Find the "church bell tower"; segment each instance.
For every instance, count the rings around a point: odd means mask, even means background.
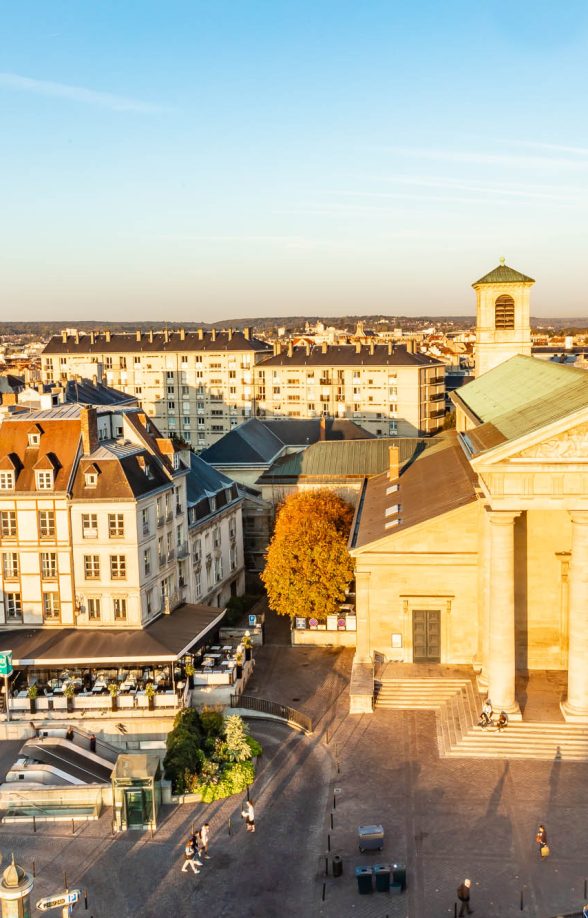
[[[475,377],[479,376],[515,355],[531,355],[530,300],[530,291],[535,281],[531,278],[511,268],[501,258],[499,266],[473,284],[477,299],[476,310]]]

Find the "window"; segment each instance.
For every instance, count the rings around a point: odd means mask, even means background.
[[[40,432],[32,432],[28,434],[27,440],[30,447],[38,447],[40,444]]]
[[[38,512],[39,532],[41,538],[55,538],[55,512],[51,510],[42,510]]]
[[[92,554],[94,555],[84,555],[84,576],[86,580],[94,580],[100,578],[100,560],[99,555]]]
[[[168,410],[171,411],[175,411],[175,401],[168,401]]]
[[[6,619],[19,620],[22,618],[22,611],[21,592],[11,592],[5,594],[5,599]]]
[[[142,394],[142,386],[136,386],[134,387],[135,395],[141,396]]]
[[[50,470],[37,470],[35,474],[36,476],[36,485],[39,490],[52,490],[54,483],[54,473]]]
[[[151,550],[148,548],[143,551],[143,558],[144,570],[145,576],[149,576],[151,573]]]
[[[81,518],[82,520],[82,537],[85,539],[94,539],[98,537],[98,533],[97,514],[91,513],[83,513]]]
[[[151,616],[153,609],[153,589],[146,590],[146,608],[147,616]]]
[[[149,509],[147,508],[142,510],[142,519],[143,535],[149,535]]]
[[[115,621],[122,621],[126,620],[127,614],[127,604],[126,597],[113,597],[113,607],[114,617]]]
[[[166,373],[166,379],[169,381],[173,381],[174,379],[174,371],[172,370],[168,370]]]
[[[509,295],[500,295],[495,302],[495,329],[514,329],[515,325],[515,303],[513,298]]]
[[[124,514],[120,513],[108,513],[109,538],[117,538],[124,537]]]
[[[111,579],[115,580],[126,579],[126,556],[122,555],[110,555],[110,563]]]
[[[17,552],[7,552],[2,554],[2,571],[4,579],[16,579],[19,575],[19,558]]]
[[[101,603],[100,598],[96,597],[87,597],[87,603],[88,619],[91,621],[95,621],[100,620],[101,614],[101,609],[100,607]]]
[[[141,356],[134,356],[133,360],[136,367],[138,364],[140,367],[141,363]]]
[[[125,356],[121,356],[120,359],[120,368],[122,369],[126,369],[127,367],[127,360]]]
[[[46,621],[58,621],[60,616],[60,609],[59,594],[56,592],[43,593],[43,616]]]
[[[57,554],[54,552],[43,552],[40,556],[40,561],[41,575],[43,579],[57,579]]]
[[[13,471],[0,471],[0,490],[13,490],[15,486],[15,477]]]
[[[201,575],[200,570],[194,571],[194,576],[195,594],[197,598],[201,596],[202,591],[201,580]]]
[[[17,533],[16,522],[16,511],[2,510],[4,511],[0,511],[0,536],[7,538],[15,538]]]
[[[85,471],[84,479],[86,488],[96,488],[98,481],[98,475],[96,470]]]
[[[105,363],[106,369],[112,369],[113,365],[113,360],[112,356],[107,356],[105,359]]]

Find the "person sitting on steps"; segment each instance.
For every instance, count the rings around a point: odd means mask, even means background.
[[[479,724],[482,728],[484,728],[492,723],[492,704],[489,698],[487,698],[483,705],[481,714]]]
[[[498,731],[500,732],[508,726],[508,717],[505,711],[501,711],[498,720],[496,724]]]

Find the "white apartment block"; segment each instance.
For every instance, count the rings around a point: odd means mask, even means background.
[[[251,328],[241,330],[215,330],[144,332],[117,334],[109,331],[82,333],[69,329],[49,341],[42,354],[42,378],[44,383],[61,381],[78,376],[98,379],[136,398],[143,409],[152,418],[164,435],[181,438],[198,450],[203,449],[255,413],[255,400],[253,368],[257,361],[272,351],[269,346],[253,337]]]
[[[16,627],[143,628],[159,616],[185,603],[224,605],[230,596],[244,591],[244,572],[241,503],[235,484],[162,435],[141,409],[66,405],[43,411],[17,411],[0,424],[0,624]]]
[[[323,345],[283,348],[278,342],[274,346],[274,354],[255,365],[256,407],[258,416],[267,418],[328,416],[351,419],[376,436],[394,436],[411,437],[435,434],[442,428],[445,411],[445,382],[443,365],[433,358],[415,352],[413,343],[409,342],[406,347],[389,344]]]

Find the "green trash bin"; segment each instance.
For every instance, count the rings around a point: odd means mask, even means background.
[[[355,868],[355,873],[357,880],[359,894],[368,894],[373,892],[372,877],[372,867],[367,866],[359,866]]]
[[[341,877],[343,870],[343,866],[341,856],[335,855],[332,862],[332,873],[333,877]]]
[[[392,882],[395,886],[399,886],[402,893],[406,890],[407,883],[406,878],[406,865],[392,864]]]
[[[375,879],[375,887],[377,891],[390,892],[391,865],[387,864],[380,864],[378,865],[374,865],[373,872]]]

